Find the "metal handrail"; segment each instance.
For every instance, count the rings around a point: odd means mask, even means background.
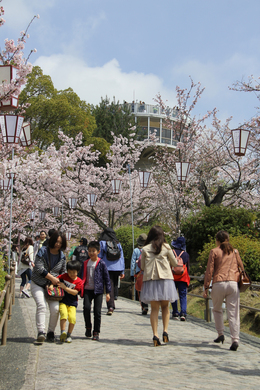
[[[8,320],[10,320],[12,315],[12,306],[15,302],[15,266],[13,263],[10,269],[10,275],[6,275],[5,278],[6,282],[4,288],[1,293],[0,296],[0,306],[4,300],[4,309],[3,314],[1,318],[0,325],[0,334],[2,331],[2,334],[1,345],[6,346],[7,334]]]
[[[211,298],[210,297],[204,298],[203,296],[198,294],[194,294],[187,292],[187,296],[188,295],[200,298],[205,300],[206,317],[206,321],[209,322],[210,322],[210,311],[209,302]],[[249,310],[251,311],[260,312],[260,309],[251,307],[244,305],[240,304],[240,308],[244,308]],[[191,279],[194,279],[202,281],[204,280],[204,276],[197,276],[189,275]],[[260,288],[260,284],[258,284],[253,283],[252,282],[251,287],[257,288]],[[225,301],[224,302],[225,304]]]

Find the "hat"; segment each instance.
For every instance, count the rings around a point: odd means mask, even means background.
[[[147,238],[147,235],[144,233],[142,233],[142,235],[141,233],[137,239],[138,248],[139,247],[143,247]]]
[[[178,239],[174,241],[174,239],[171,243],[171,246],[176,249],[182,250],[186,251],[186,241],[184,237],[182,236],[181,236],[177,238]]]

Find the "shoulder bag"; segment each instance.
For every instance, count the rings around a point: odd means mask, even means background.
[[[51,288],[51,283],[50,281],[46,283],[45,290],[45,298],[48,300],[53,300],[58,301],[62,300],[65,294],[64,295],[64,290],[60,287],[56,286],[52,286]],[[47,248],[48,262],[48,272],[50,273],[51,264],[50,263],[50,255],[49,248]]]
[[[27,248],[26,251],[22,252],[21,261],[22,264],[29,266],[30,264],[30,260],[29,256],[27,252]]]
[[[237,261],[239,273],[240,273],[240,277],[238,283],[238,285],[240,292],[245,292],[251,285],[251,280],[249,276],[245,270],[241,269],[241,268]],[[233,250],[235,251],[236,260],[237,260],[236,251],[237,250]]]

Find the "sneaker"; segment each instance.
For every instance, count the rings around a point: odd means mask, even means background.
[[[30,295],[28,291],[24,289],[23,291],[22,289],[22,294],[24,294],[24,296],[27,296],[25,297],[30,298]]]
[[[87,328],[85,334],[85,335],[87,338],[91,338],[91,329],[89,328]]]
[[[173,319],[175,320],[179,320],[179,315],[177,313],[173,313],[172,316]]]
[[[70,335],[69,337],[67,337],[66,341],[67,343],[71,343],[72,341],[72,339]]]
[[[46,341],[49,342],[55,342],[55,337],[54,332],[51,331],[47,333],[47,336]]]
[[[99,341],[99,333],[97,332],[93,332],[93,335],[92,340]]]
[[[108,312],[107,310],[107,315],[111,316],[113,313],[113,308],[109,308]]]
[[[61,342],[65,342],[67,338],[67,333],[64,331],[63,331],[60,336],[60,340]]]
[[[43,343],[45,341],[46,337],[44,333],[43,332],[39,332],[37,338],[37,342]]]
[[[186,321],[186,315],[182,314],[180,316],[180,320],[182,321]]]

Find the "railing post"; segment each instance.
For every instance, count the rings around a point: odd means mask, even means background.
[[[209,302],[210,298],[208,297],[205,298],[206,302],[206,321],[209,322],[210,322],[210,311]]]
[[[10,275],[6,275],[5,278],[6,282],[10,281],[9,282],[7,285],[6,292],[4,300],[4,311],[7,311],[8,313],[8,308],[10,292],[10,284],[11,286],[10,279],[11,279]],[[4,323],[2,330],[2,339],[1,344],[5,346],[6,345],[7,335],[8,319],[7,315],[6,315]]]

